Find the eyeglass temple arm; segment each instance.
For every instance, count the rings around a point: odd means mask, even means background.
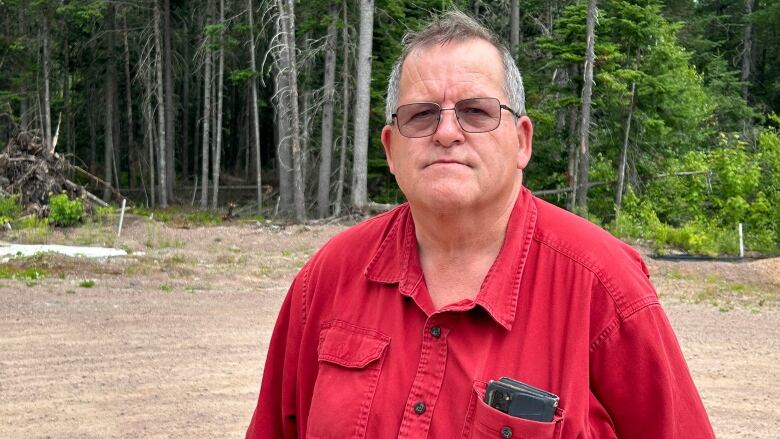
[[[515,117],[519,118],[524,114],[517,112],[510,107],[506,105],[502,104],[500,104],[500,108],[504,109],[512,113]]]

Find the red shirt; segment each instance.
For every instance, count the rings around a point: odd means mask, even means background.
[[[266,362],[258,404],[247,433],[247,438],[588,438],[710,438],[714,435],[676,339],[649,280],[647,268],[636,251],[590,223],[538,199],[523,188],[511,216],[503,245],[474,300],[464,300],[436,310],[428,293],[419,260],[413,220],[407,204],[353,227],[332,239],[304,267],[294,281],[279,314]],[[537,422],[511,417],[483,403],[486,382],[506,375],[561,396],[553,422]]]

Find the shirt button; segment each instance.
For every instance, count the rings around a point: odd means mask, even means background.
[[[511,438],[513,433],[511,428],[507,426],[506,426],[501,429],[501,435],[502,437],[507,439]]]
[[[439,338],[441,334],[441,328],[438,326],[433,326],[430,330],[431,335],[436,338]]]
[[[414,407],[414,410],[416,414],[420,415],[424,413],[426,409],[426,405],[422,402],[418,402]]]

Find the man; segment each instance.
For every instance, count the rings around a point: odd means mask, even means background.
[[[258,405],[246,436],[252,438],[577,438],[710,438],[712,430],[675,338],[638,253],[588,222],[537,199],[522,184],[522,172],[531,157],[533,126],[525,114],[521,77],[507,49],[487,30],[461,12],[448,12],[419,32],[408,35],[388,88],[387,123],[381,134],[388,165],[409,202],[336,236],[306,264],[294,281],[281,310],[268,353]],[[483,402],[487,383],[506,376],[560,396],[551,422],[532,421],[507,414]]]

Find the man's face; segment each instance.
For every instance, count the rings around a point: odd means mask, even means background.
[[[382,132],[382,140],[391,172],[395,175],[398,185],[412,205],[425,206],[436,211],[450,211],[467,208],[483,208],[511,202],[522,181],[522,170],[527,164],[531,154],[532,126],[530,119],[524,116],[515,121],[510,111],[501,110],[501,122],[495,130],[482,133],[465,132],[458,123],[454,111],[443,111],[436,133],[420,138],[408,138],[400,134],[397,123],[385,126]],[[504,71],[499,51],[489,43],[479,38],[465,41],[433,46],[414,51],[406,58],[401,72],[399,106],[419,102],[434,102],[445,108],[452,108],[456,102],[469,98],[490,97],[499,99],[502,104],[510,105],[504,89]]]

